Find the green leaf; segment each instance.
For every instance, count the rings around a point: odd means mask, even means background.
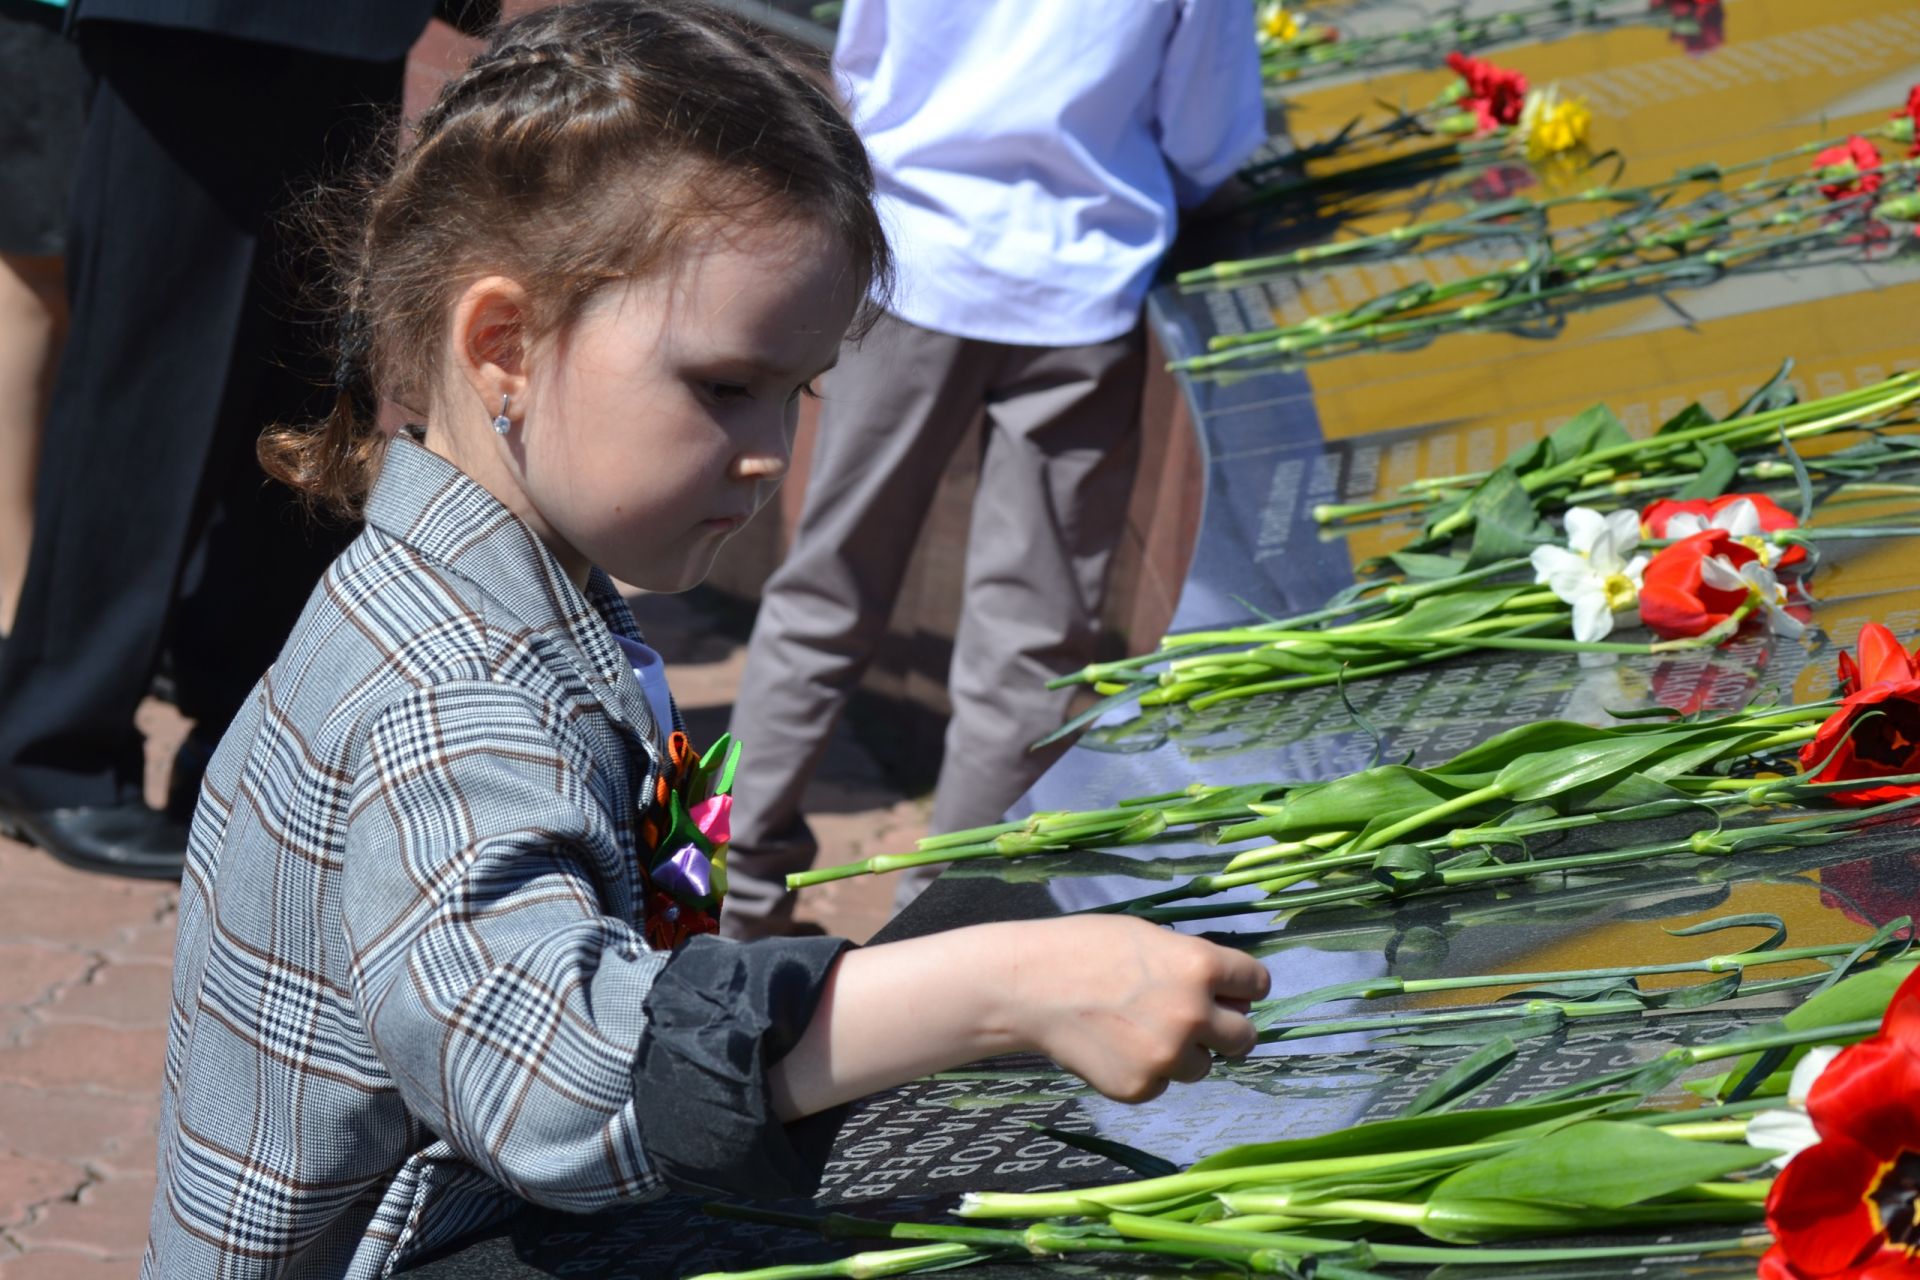
[[[1446,1111],[1494,1078],[1512,1061],[1517,1052],[1513,1038],[1504,1033],[1445,1071],[1422,1090],[1402,1111],[1402,1116],[1415,1116]]]
[[[1734,412],[1728,421],[1794,404],[1798,397],[1790,381],[1794,363],[1793,358],[1787,358],[1768,382],[1754,391]]]
[[[1395,897],[1443,884],[1433,852],[1413,844],[1393,844],[1379,850],[1370,868],[1370,875]]]
[[[1631,435],[1605,403],[1596,403],[1563,423],[1546,438],[1511,455],[1507,464],[1518,474],[1523,475],[1560,464],[1594,451],[1631,442]]]
[[[1120,1142],[1090,1134],[1069,1131],[1029,1122],[1030,1127],[1058,1141],[1085,1151],[1102,1156],[1147,1178],[1161,1177],[1178,1173],[1181,1167],[1174,1162]]]
[[[1609,739],[1620,735],[1603,728],[1571,721],[1553,720],[1520,725],[1504,731],[1460,753],[1430,772],[1441,775],[1494,773],[1522,756],[1554,751],[1570,746]]]
[[[1749,1034],[1762,1035],[1774,1031],[1805,1031],[1827,1026],[1882,1017],[1900,983],[1920,965],[1920,959],[1899,959],[1852,974],[1831,987],[1812,996],[1776,1022],[1752,1028]],[[1754,1053],[1738,1058],[1727,1074],[1726,1093],[1760,1062],[1762,1054]],[[1808,1047],[1797,1047],[1774,1071],[1789,1070],[1808,1051]]]
[[[1398,551],[1386,557],[1412,581],[1434,581],[1453,577],[1465,572],[1468,567],[1466,559],[1444,555],[1411,551]]]
[[[1356,1155],[1367,1155],[1469,1144],[1515,1135],[1539,1125],[1555,1124],[1568,1119],[1597,1113],[1623,1100],[1615,1095],[1600,1098],[1563,1100],[1544,1104],[1531,1103],[1450,1113],[1398,1118],[1363,1124],[1319,1136],[1237,1146],[1206,1157],[1191,1166],[1193,1172]]]
[[[1601,1000],[1624,995],[1639,997],[1642,993],[1635,978],[1629,975],[1581,979],[1526,988],[1502,995],[1501,1000],[1537,998],[1576,1002]]]
[[[1784,944],[1787,936],[1787,929],[1782,918],[1772,913],[1740,913],[1711,919],[1688,926],[1662,930],[1672,937],[1689,937],[1736,928],[1755,927],[1769,929],[1770,936],[1762,942],[1743,944],[1741,950],[1749,952],[1773,950]]]
[[[1695,477],[1672,495],[1676,501],[1718,498],[1733,481],[1739,469],[1739,459],[1731,449],[1719,443],[1709,443],[1701,445],[1702,465]]]
[[[1647,765],[1649,774],[1656,758],[1685,744],[1690,736],[1685,730],[1611,737],[1548,753],[1524,756],[1511,762],[1500,771],[1494,782],[1508,798],[1520,802],[1543,799],[1574,791]]]
[[[1556,807],[1574,813],[1613,815],[1630,809],[1648,816],[1700,807],[1698,799],[1635,771],[1565,795]]]
[[[1401,636],[1410,635],[1424,638],[1438,632],[1480,620],[1498,611],[1516,596],[1532,588],[1518,585],[1488,588],[1484,587],[1450,591],[1418,600],[1406,613],[1391,624],[1367,634]]]
[[[1450,1047],[1488,1044],[1502,1038],[1524,1040],[1557,1033],[1566,1025],[1566,1018],[1557,1008],[1548,1009],[1515,1017],[1503,1017],[1483,1023],[1460,1024],[1416,1031],[1390,1033],[1390,1040],[1397,1045],[1415,1047]]]
[[[1528,555],[1534,547],[1555,540],[1555,532],[1540,515],[1534,504],[1534,499],[1511,468],[1503,467],[1495,471],[1474,490],[1466,502],[1474,517],[1473,532],[1466,565],[1470,569]]]
[[[1359,828],[1384,816],[1397,820],[1425,811],[1470,789],[1465,778],[1440,778],[1428,772],[1400,765],[1384,765],[1322,784],[1300,787],[1290,793],[1262,829],[1283,840],[1320,831]]]
[[[1659,426],[1654,433],[1656,437],[1688,430],[1698,427],[1714,424],[1715,420],[1697,401],[1683,408]]]
[[[1644,994],[1643,1001],[1648,1008],[1669,1009],[1685,1009],[1702,1007],[1735,997],[1742,983],[1743,973],[1737,969],[1699,983],[1689,984]]]
[[[1282,1020],[1320,1005],[1346,999],[1368,998],[1397,993],[1401,990],[1400,981],[1392,978],[1367,978],[1322,987],[1282,999],[1257,1001],[1252,1004],[1252,1020],[1257,1028],[1264,1029]]]
[[[1434,1188],[1430,1202],[1490,1199],[1560,1206],[1623,1208],[1766,1162],[1767,1154],[1748,1146],[1692,1141],[1673,1137],[1652,1126],[1593,1119],[1532,1138],[1515,1148],[1474,1163],[1448,1176]]]

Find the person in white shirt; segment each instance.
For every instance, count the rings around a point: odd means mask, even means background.
[[[1143,360],[1142,301],[1179,218],[1227,179],[1266,136],[1250,0],[848,0],[833,63],[875,167],[880,207],[899,270],[888,312],[830,375],[795,545],[764,590],[731,727],[754,762],[736,784],[725,933],[742,939],[789,930],[793,903],[783,877],[812,863],[818,847],[801,813],[802,796],[835,721],[885,629],[919,528],[949,458],[982,412],[987,432],[966,555],[963,607],[950,676],[952,710],[931,825],[942,832],[996,821],[1051,760],[1026,748],[1061,722],[1071,693],[1044,684],[1092,659],[1108,563],[1120,535],[1134,472]],[[907,898],[932,876],[901,886]]]

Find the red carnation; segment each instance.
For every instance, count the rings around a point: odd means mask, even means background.
[[[1920,1277],[1912,1252],[1920,1242],[1920,1226],[1914,1217],[1920,1195],[1920,970],[1896,991],[1877,1035],[1845,1050],[1821,1073],[1808,1098],[1807,1110],[1822,1141],[1794,1155],[1775,1181],[1767,1201],[1767,1224],[1778,1242],[1762,1262],[1760,1274],[1773,1280],[1889,1280],[1893,1277]]]
[[[1755,551],[1732,538],[1724,529],[1708,529],[1677,542],[1654,555],[1645,570],[1639,597],[1642,622],[1665,639],[1698,636],[1722,622],[1751,597],[1750,589],[1734,590],[1714,587],[1704,580],[1701,566],[1708,558],[1721,558],[1735,569],[1760,559]]]
[[[1447,65],[1463,78],[1466,88],[1459,102],[1475,116],[1480,133],[1517,124],[1522,114],[1528,83],[1523,73],[1502,68],[1486,61],[1456,52],[1448,55]]]
[[[1860,780],[1920,773],[1920,659],[1909,655],[1889,630],[1878,624],[1867,624],[1857,644],[1859,661],[1843,653],[1836,664],[1844,698],[1840,708],[1822,724],[1815,738],[1800,750],[1802,771],[1818,769],[1809,780],[1817,782]],[[1920,784],[1892,784],[1833,794],[1830,798],[1842,804],[1868,805],[1920,794]]]
[[[1879,171],[1881,157],[1876,145],[1856,133],[1849,136],[1845,143],[1819,151],[1814,158],[1815,175],[1824,176],[1827,169],[1850,165],[1854,175],[1823,183],[1819,189],[1828,200],[1838,200],[1859,195],[1871,195],[1880,189],[1884,177]]]
[[[1684,514],[1698,517],[1709,526],[1715,524],[1715,517],[1742,501],[1751,504],[1763,533],[1799,527],[1797,519],[1771,499],[1761,494],[1728,494],[1718,498],[1684,500],[1660,499],[1646,508],[1640,517],[1647,537],[1662,538],[1672,536],[1668,531],[1670,521],[1676,516]],[[1791,543],[1780,556],[1776,567],[1783,567],[1803,562],[1807,557],[1805,547]]]
[[[1724,43],[1724,13],[1720,0],[1651,0],[1650,11],[1665,13],[1671,23],[1670,38],[1680,42],[1689,53],[1708,52]]]
[[[1903,107],[1891,114],[1893,119],[1904,119],[1908,120],[1907,138],[1909,145],[1909,158],[1920,156],[1920,83],[1910,87],[1906,101]]]

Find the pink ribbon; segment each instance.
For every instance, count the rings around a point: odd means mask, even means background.
[[[732,799],[730,795],[723,794],[710,797],[689,809],[688,815],[701,833],[716,847],[726,845],[730,839],[730,814]]]

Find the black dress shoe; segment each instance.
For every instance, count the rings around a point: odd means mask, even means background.
[[[0,831],[43,849],[59,861],[83,870],[141,878],[178,879],[183,870],[188,830],[167,815],[136,800],[110,805],[41,810],[0,807]]]

